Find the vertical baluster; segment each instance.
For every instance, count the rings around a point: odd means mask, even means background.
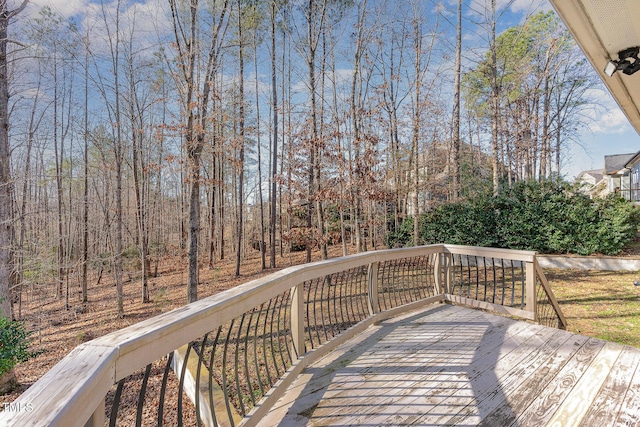
[[[260,321],[261,316],[263,307],[263,304],[261,304],[258,310],[258,313],[254,328],[253,353],[254,351],[254,362],[256,373],[256,375],[260,391],[260,396],[264,396],[265,392],[261,375],[260,371],[260,367],[258,359],[258,350],[257,346],[258,340],[258,328]],[[265,363],[266,366],[266,360]]]
[[[378,295],[378,262],[368,264],[367,274],[368,296],[368,304],[369,314],[372,315],[379,312],[380,308],[379,303],[380,303]]]
[[[317,292],[320,287],[321,293],[321,299],[324,288],[324,281],[319,281],[321,280],[318,279],[310,281],[310,285],[307,300],[307,316],[309,324],[309,337],[312,342],[312,335],[311,331],[312,327],[311,322],[311,318],[309,315],[309,305],[312,305],[313,317],[314,320],[313,329],[316,333],[317,340],[318,342],[318,346],[322,344],[322,341],[319,333],[318,316],[318,303]],[[320,305],[320,322],[324,325],[323,317],[322,308]],[[312,287],[314,288],[313,298],[312,300],[310,296],[310,292]]]
[[[497,267],[496,260],[493,258],[491,258],[491,262],[493,278],[493,298],[492,302],[496,304],[499,300],[498,292],[499,292],[498,282]]]
[[[211,410],[213,421],[214,426],[218,426],[218,423],[216,413],[216,408],[213,395],[214,389],[214,383],[215,379],[213,377],[215,356],[217,345],[219,341],[222,330],[222,326],[219,326],[214,340],[212,346],[208,368],[209,373],[208,384],[209,403]]]
[[[235,319],[231,321],[229,326],[223,348],[222,367],[221,373],[222,375],[222,385],[225,402],[228,418],[232,426],[234,425],[233,417],[232,413],[231,404],[229,393],[229,384],[227,378],[227,355],[232,331]]]
[[[262,346],[265,364],[265,368],[267,376],[269,383],[269,387],[272,387],[274,383],[273,377],[269,368],[268,354],[267,349],[268,345],[267,340],[267,328],[270,310],[271,310],[272,300],[270,300],[265,311],[264,319],[263,332],[263,342]]]
[[[281,374],[278,366],[278,362],[275,354],[274,335],[274,319],[278,304],[279,296],[276,296],[274,300],[273,306],[270,313],[269,330],[269,341],[271,350],[271,354],[276,374],[276,378],[280,378]]]
[[[160,427],[162,427],[164,419],[164,402],[168,380],[169,373],[172,365],[174,354],[172,351],[168,355],[163,376],[158,405],[158,416],[156,424]]]
[[[240,406],[241,414],[244,417],[246,414],[243,395],[239,377],[240,377],[240,366],[239,359],[241,336],[246,315],[246,313],[241,316],[240,322],[238,326],[235,340],[234,363],[233,367],[236,390],[239,406]]]
[[[249,317],[244,335],[244,367],[246,375],[245,379],[247,388],[252,405],[253,408],[256,403],[253,386],[250,373],[249,364],[249,337],[255,309],[252,309],[249,313]]]
[[[303,288],[303,284],[300,284],[292,288],[291,293],[291,319],[292,341],[296,357],[300,357],[304,352],[304,320],[303,311],[304,307]]]

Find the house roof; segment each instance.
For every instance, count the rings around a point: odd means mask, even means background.
[[[627,162],[625,165],[625,167],[630,169],[631,168],[640,162],[640,151],[639,151],[633,155]]]
[[[597,182],[601,181],[602,180],[604,175],[602,169],[596,169],[594,170],[589,170],[583,171],[577,176],[576,181],[580,180],[583,176],[588,175],[592,176],[596,181]]]
[[[622,169],[624,169],[627,163],[634,157],[635,157],[636,153],[629,153],[625,154],[606,155],[604,158],[605,161],[604,172],[605,175],[613,175],[617,173]]]
[[[630,76],[618,71],[611,77],[607,77],[604,73],[605,66],[610,59],[618,60],[618,52],[631,47],[640,46],[640,1],[636,0],[549,0],[570,31],[590,62],[605,84],[637,132],[640,133],[640,71]]]

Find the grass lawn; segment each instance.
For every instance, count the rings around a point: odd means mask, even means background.
[[[633,286],[634,281],[640,280],[640,272],[585,271],[545,269],[545,273],[567,319],[568,323],[567,330],[573,332],[633,346],[640,347],[640,287]]]

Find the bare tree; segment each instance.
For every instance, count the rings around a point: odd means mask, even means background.
[[[189,246],[188,250],[189,272],[187,291],[187,302],[197,301],[197,289],[199,281],[199,265],[200,195],[201,154],[205,143],[209,117],[208,112],[211,90],[215,83],[214,79],[218,69],[224,35],[228,22],[226,17],[229,6],[229,0],[214,1],[210,5],[211,9],[210,13],[214,16],[211,26],[210,38],[206,43],[200,39],[201,7],[198,0],[190,0],[187,12],[182,13],[183,9],[177,0],[170,0],[174,36],[179,68],[182,107],[186,118],[186,123],[184,127],[190,189],[189,204]],[[196,72],[199,65],[197,60],[200,55],[198,47],[208,45],[205,55],[206,64],[202,80],[198,81]]]
[[[11,242],[13,234],[12,191],[12,181],[10,171],[10,162],[11,152],[9,144],[9,86],[7,49],[8,41],[8,31],[11,20],[26,8],[29,0],[24,0],[18,7],[12,10],[8,9],[7,0],[0,0],[0,315],[12,318],[10,290],[14,267],[11,252]]]
[[[272,152],[271,166],[270,189],[269,195],[270,205],[270,268],[276,268],[276,222],[278,217],[277,212],[277,184],[276,180],[277,176],[278,158],[278,138],[279,134],[278,121],[278,102],[277,85],[276,62],[276,12],[277,0],[271,0],[270,16],[271,54],[271,91],[272,112],[273,116],[272,121],[273,132],[271,154]]]
[[[456,52],[454,70],[454,93],[453,120],[452,151],[452,176],[453,180],[452,187],[452,198],[455,202],[460,196],[461,188],[460,163],[460,93],[461,71],[462,32],[462,0],[458,0],[457,11],[456,40]]]
[[[238,42],[239,74],[239,80],[238,87],[239,91],[238,110],[238,137],[237,143],[239,147],[239,154],[237,174],[238,178],[237,215],[238,215],[236,240],[237,238],[235,275],[236,277],[240,275],[241,256],[243,248],[244,216],[244,183],[245,151],[245,107],[244,84],[244,51],[243,28],[243,17],[242,0],[237,0],[237,20]]]

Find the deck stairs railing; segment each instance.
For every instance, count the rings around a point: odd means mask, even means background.
[[[518,317],[553,327],[566,328],[566,321],[533,252],[439,244],[435,245],[369,252],[287,268],[80,345],[56,365],[0,414],[0,425],[102,426],[107,425],[201,425],[213,426],[256,425],[297,376],[311,363],[375,323],[429,304],[456,303]]]

